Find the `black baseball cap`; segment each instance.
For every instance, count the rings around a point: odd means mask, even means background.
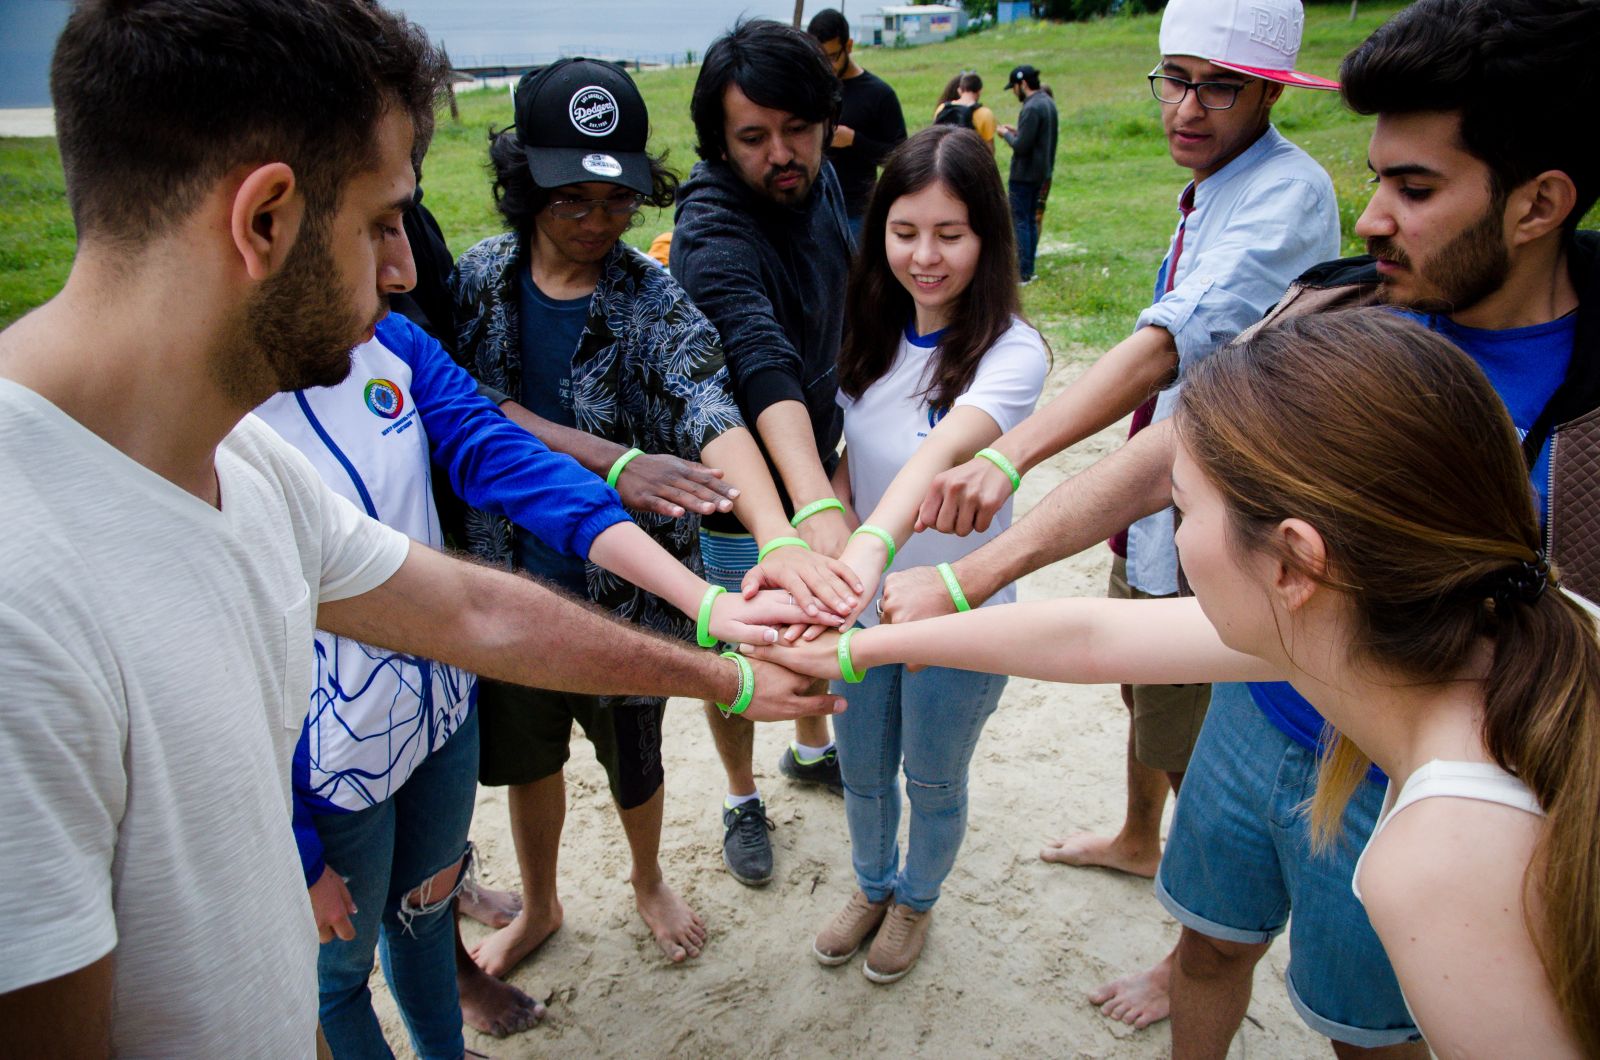
[[[535,184],[547,189],[594,181],[614,183],[648,195],[653,189],[647,149],[648,112],[637,87],[623,69],[614,63],[586,58],[566,58],[525,74],[515,91],[515,126]]]
[[[1011,71],[1005,87],[1008,89],[1012,88],[1020,82],[1027,81],[1031,84],[1037,84],[1039,80],[1039,71],[1030,64],[1023,64],[1018,66]]]

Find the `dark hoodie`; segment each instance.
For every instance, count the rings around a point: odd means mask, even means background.
[[[836,403],[838,358],[842,335],[846,284],[852,249],[841,191],[831,165],[825,161],[808,201],[798,209],[779,205],[752,191],[726,163],[698,162],[678,192],[670,271],[719,332],[734,390],[746,423],[753,425],[764,409],[782,400],[801,400],[808,410],[819,457],[831,473],[842,432],[842,413]],[[709,529],[730,530],[738,528],[714,517],[704,521]]]

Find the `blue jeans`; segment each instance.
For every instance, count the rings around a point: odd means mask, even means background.
[[[474,709],[444,746],[429,756],[393,797],[359,812],[318,814],[314,821],[330,868],[344,876],[358,911],[351,919],[357,935],[350,941],[335,939],[321,946],[318,964],[320,1024],[337,1060],[393,1057],[372,1008],[368,986],[375,945],[381,956],[385,975],[410,1034],[415,1052],[425,1060],[462,1057],[465,1048],[454,964],[454,914],[450,888],[439,888],[420,909],[402,902],[410,891],[463,856],[474,803],[478,766],[478,712]]]
[[[1008,181],[1008,195],[1016,237],[1020,280],[1031,280],[1034,274],[1035,255],[1038,239],[1036,215],[1037,203],[1040,187],[1039,183]]]
[[[1248,944],[1268,943],[1288,925],[1291,956],[1286,979],[1291,1002],[1310,1028],[1335,1040],[1370,1049],[1419,1039],[1386,954],[1351,886],[1355,862],[1371,835],[1385,792],[1380,784],[1363,782],[1345,812],[1341,836],[1327,852],[1313,856],[1305,804],[1316,787],[1317,755],[1285,735],[1256,706],[1245,684],[1216,684],[1185,777],[1155,885],[1158,899],[1184,926],[1212,938]]]
[[[932,908],[954,863],[966,830],[968,766],[986,719],[995,711],[1007,680],[1006,676],[934,667],[912,673],[897,664],[872,668],[859,685],[834,682],[830,691],[847,699],[849,709],[833,718],[855,874],[862,892],[874,902],[893,896],[896,901],[919,911]],[[902,759],[911,809],[909,836],[903,868],[899,859],[900,775]]]

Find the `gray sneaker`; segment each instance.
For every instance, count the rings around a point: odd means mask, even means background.
[[[723,820],[725,831],[723,846],[724,862],[730,874],[738,881],[748,886],[759,886],[767,884],[773,876],[773,855],[768,833],[776,828],[765,813],[764,801],[752,800],[731,808],[723,806]]]
[[[793,746],[784,747],[778,765],[779,773],[795,782],[813,784],[825,787],[833,793],[842,796],[843,788],[836,747],[830,747],[819,759],[805,764],[797,758]]]

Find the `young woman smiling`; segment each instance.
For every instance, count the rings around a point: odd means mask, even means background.
[[[850,279],[840,377],[846,449],[834,482],[840,498],[865,518],[840,558],[867,584],[866,601],[897,554],[910,564],[932,564],[957,559],[1009,525],[1009,505],[985,532],[962,539],[928,530],[914,537],[916,511],[934,476],[968,459],[1033,411],[1050,361],[1043,339],[1019,315],[1014,240],[1007,201],[990,153],[972,130],[936,125],[912,137],[889,157],[865,217],[860,252]],[[835,727],[858,890],[814,940],[814,954],[824,965],[844,964],[882,923],[863,970],[874,983],[894,982],[918,960],[941,884],[951,869],[965,831],[967,767],[985,720],[996,709],[1005,677],[933,667],[916,673],[884,666],[850,691],[850,709]],[[897,840],[902,759],[911,807],[910,837],[902,865]],[[1014,600],[1008,588],[992,602]]]

